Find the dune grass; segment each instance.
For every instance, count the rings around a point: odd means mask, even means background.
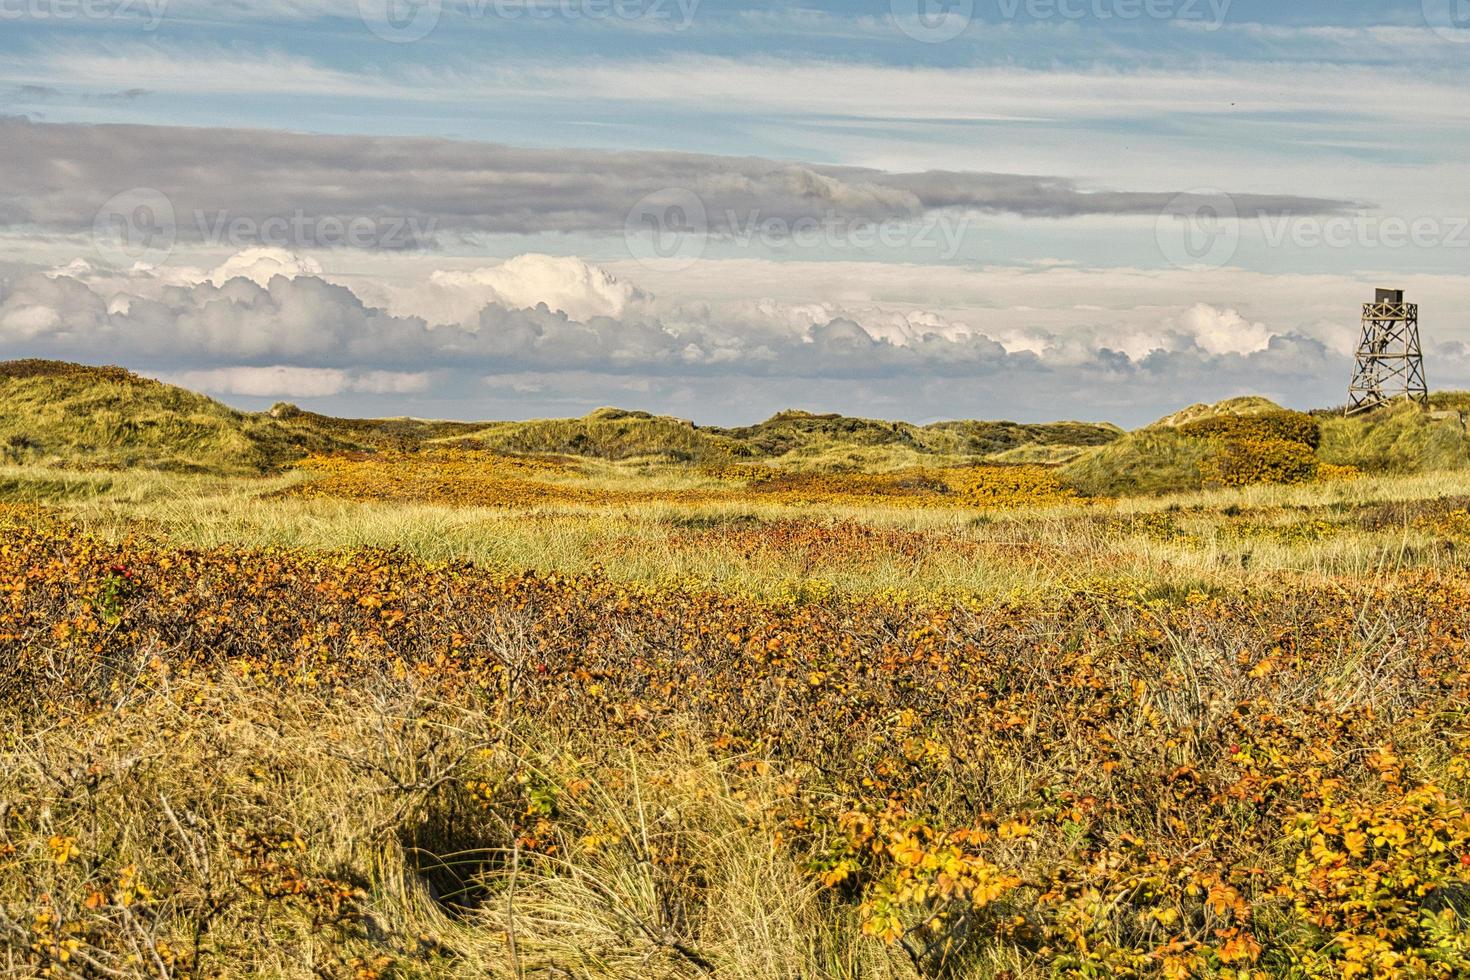
[[[1458,404],[1457,395],[1449,393],[1438,395],[1429,410],[1412,404],[1397,404],[1348,418],[1339,412],[1318,412],[1309,417],[1285,412],[1261,398],[1236,399],[1213,406],[1195,405],[1101,447],[1081,451],[1061,468],[1067,479],[1087,493],[1121,496],[1178,493],[1202,487],[1210,477],[1209,461],[1222,453],[1222,439],[1203,437],[1200,428],[1221,417],[1240,416],[1246,419],[1294,418],[1315,428],[1310,440],[1315,461],[1373,474],[1407,474],[1464,470],[1470,466],[1470,435],[1463,412],[1447,407]],[[1271,450],[1258,440],[1245,451],[1256,457]]]
[[[726,429],[643,412],[604,408],[582,418],[497,422],[452,422],[399,418],[360,420],[332,418],[282,403],[268,413],[242,413],[202,395],[145,378],[119,368],[100,368],[54,361],[24,360],[0,363],[0,462],[109,470],[137,468],[175,472],[244,475],[276,471],[312,452],[395,450],[471,445],[504,453],[572,456],[588,460],[712,464],[765,459],[803,468],[880,469],[981,459],[1020,449],[1040,456],[1104,444],[1122,434],[1114,425],[1071,422],[1031,425],[1003,422],[956,421],[927,426],[788,411],[752,426]]]
[[[790,413],[743,432],[607,410],[587,419],[485,428],[405,420],[350,422],[285,410],[250,418],[106,372],[84,380],[118,406],[136,389],[171,419],[154,428],[96,420],[39,455],[28,442],[0,470],[0,977],[195,977],[1004,980],[1050,977],[1460,976],[1470,973],[1470,740],[1466,672],[1470,507],[1453,418],[1400,408],[1362,420],[1315,419],[1321,459],[1357,460],[1357,478],[1203,489],[1199,475],[1220,413],[1268,419],[1276,409],[1260,400],[1196,407],[1141,433],[964,422],[926,427]],[[1059,461],[1109,495],[1076,497],[1044,469],[986,498],[943,484],[936,468],[994,454]],[[310,447],[367,482],[402,476],[382,498],[349,481],[327,494],[323,469],[268,466]],[[269,435],[247,452],[229,440],[260,425]],[[52,384],[54,365],[11,381]],[[48,420],[35,387],[25,417]],[[203,429],[169,428],[196,413]]]
[[[272,465],[288,450],[289,440],[284,434],[202,396],[145,379],[117,369],[85,369],[48,362],[12,362],[0,366],[0,452],[0,458],[17,463],[30,462],[88,466],[100,469],[142,468],[176,472],[258,473]]]
[[[430,561],[466,560],[508,573],[526,570],[579,573],[597,569],[630,583],[698,583],[768,597],[818,599],[825,594],[1027,595],[1104,582],[1168,583],[1178,593],[1280,581],[1382,576],[1411,569],[1461,569],[1469,553],[1437,522],[1470,502],[1457,473],[1367,477],[1351,481],[1233,489],[989,511],[950,507],[778,503],[756,497],[708,503],[559,504],[509,508],[299,498],[281,493],[309,478],[301,473],[252,480],[133,472],[105,474],[0,466],[0,499],[58,505],[87,527],[114,539],[145,532],[182,546],[304,549],[319,552],[388,547]],[[598,464],[556,478],[608,491],[638,487],[657,493],[707,486],[712,479],[678,467]]]
[[[1407,473],[1463,469],[1470,465],[1470,436],[1461,413],[1440,409],[1427,413],[1412,405],[1399,405],[1364,415],[1350,417],[1326,416],[1319,419],[1322,439],[1319,455],[1327,462],[1356,466],[1372,472]],[[1442,399],[1437,404],[1446,404],[1448,400]]]
[[[714,758],[702,742],[686,737],[653,755],[640,750],[613,753],[594,765],[579,760],[578,737],[440,701],[412,690],[279,697],[269,688],[231,679],[221,683],[178,682],[114,704],[115,723],[62,746],[62,730],[32,725],[0,746],[0,798],[46,809],[43,837],[108,844],[108,854],[58,862],[48,854],[26,857],[27,893],[45,895],[44,907],[66,922],[88,917],[90,895],[120,887],[103,869],[137,868],[130,904],[118,907],[114,954],[97,935],[83,932],[56,974],[193,975],[520,977],[572,972],[585,978],[700,976],[705,962],[725,977],[911,976],[896,954],[860,938],[855,915],[836,916],[792,857],[770,847],[780,774],[739,770],[739,760]],[[565,818],[628,845],[593,849],[569,839],[564,860],[515,851],[514,832],[474,806],[456,786],[531,774],[551,785],[581,787],[564,798]],[[690,898],[649,856],[653,846],[677,845],[720,873],[701,886],[698,905],[670,908]],[[36,905],[20,918],[12,894],[0,884],[0,948],[35,932]],[[76,760],[90,760],[91,772],[73,771]],[[11,881],[9,867],[0,862],[0,882]]]
[[[591,581],[495,584],[472,571],[445,576],[396,556],[358,555],[342,563],[280,553],[191,556],[137,545],[97,548],[76,531],[50,528],[0,559],[0,573],[36,576],[0,645],[0,975],[111,976],[758,978],[1037,980],[1045,976],[1162,975],[1253,956],[1268,976],[1306,959],[1328,977],[1382,930],[1457,898],[1463,845],[1464,675],[1445,640],[1464,628],[1463,584],[1427,579],[1376,592],[1372,583],[1169,597],[1080,592],[1023,605],[1006,600],[972,611],[828,601],[811,613],[686,592],[626,592]],[[1301,872],[1305,833],[1320,854],[1350,820],[1414,828],[1388,855],[1340,868],[1351,887],[1380,888],[1367,924],[1336,938],[1310,930],[1317,916],[1357,914],[1353,898]],[[1400,956],[1464,965],[1462,912],[1450,912],[1395,940],[1370,976],[1393,977]],[[946,898],[951,864],[963,875],[996,874],[1001,898]],[[145,584],[130,593],[116,576],[138,571]],[[974,843],[986,857],[957,854],[955,841]],[[471,644],[444,655],[450,634]]]

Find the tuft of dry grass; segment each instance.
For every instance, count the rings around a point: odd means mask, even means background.
[[[690,732],[652,753],[516,723],[408,688],[291,694],[235,677],[171,682],[117,699],[101,726],[85,707],[46,706],[47,721],[12,727],[0,750],[0,975],[239,976],[443,976],[731,977],[910,976],[903,963],[860,937],[855,915],[837,914],[790,853],[774,846],[779,776],[715,757]],[[534,780],[559,797],[558,824],[598,830],[573,837],[555,829],[532,851],[479,788],[505,780]],[[681,867],[709,869],[697,882]]]

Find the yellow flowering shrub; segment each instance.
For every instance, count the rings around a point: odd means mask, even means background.
[[[351,938],[373,971],[454,975],[468,961],[402,934],[374,938],[405,883],[380,879],[382,856],[406,848],[403,825],[434,801],[454,826],[455,854],[479,854],[471,885],[496,895],[513,872],[547,892],[582,872],[574,862],[632,853],[654,896],[684,910],[664,924],[687,950],[669,975],[705,961],[687,921],[726,869],[696,847],[700,830],[650,808],[647,831],[590,814],[580,799],[645,793],[631,757],[711,760],[722,801],[742,813],[740,826],[816,897],[806,908],[901,949],[931,977],[975,955],[1061,977],[1454,977],[1470,975],[1468,790],[1470,583],[1457,569],[1150,597],[1148,589],[1105,582],[1035,597],[962,602],[828,593],[808,603],[769,602],[695,585],[629,585],[600,574],[501,574],[463,562],[420,562],[399,551],[310,552],[169,546],[154,538],[104,539],[37,509],[0,507],[0,688],[5,760],[62,757],[60,782],[7,765],[0,821],[0,951],[18,975],[126,972],[140,920],[152,923],[156,974],[225,973],[254,947],[217,945],[209,924],[227,899],[239,922],[289,933],[272,951]],[[384,737],[416,733],[426,747],[400,769],[352,764],[350,738],[331,743],[338,755],[290,759],[215,796],[211,771],[199,772],[225,845],[193,880],[177,835],[131,842],[144,857],[119,860],[95,794],[164,812],[157,792],[131,793],[139,780],[172,764],[167,751],[102,765],[61,745],[91,746],[125,717],[167,727],[166,744],[210,749],[234,732],[230,692],[242,689],[297,720],[290,737],[264,725],[247,740],[253,750],[298,751],[319,723],[293,699],[412,704],[383,717]],[[265,789],[321,764],[372,777],[375,820],[347,847],[250,808]],[[778,541],[870,547],[853,525],[775,527]],[[531,730],[563,768],[506,762]],[[917,532],[896,531],[876,544],[925,556],[935,543]],[[708,548],[735,547],[751,529],[693,531]],[[751,789],[777,780],[782,790],[767,808]],[[335,802],[332,820],[350,819],[357,798]]]
[[[1406,976],[1449,978],[1470,975],[1470,829],[1470,818],[1461,802],[1433,785],[1399,788],[1398,762],[1389,753],[1371,760],[1384,771],[1391,790],[1382,801],[1335,800],[1316,811],[1302,814],[1291,826],[1291,836],[1301,849],[1283,890],[1290,894],[1295,910],[1319,937],[1301,946],[1300,967],[1304,975],[1384,978]]]
[[[1323,462],[1318,462],[1315,478],[1320,482],[1347,482],[1359,479],[1362,475],[1360,469],[1352,465],[1342,465]]]
[[[1217,452],[1199,463],[1205,486],[1218,487],[1237,487],[1263,483],[1288,484],[1310,481],[1316,476],[1319,465],[1311,448],[1303,443],[1269,438],[1243,438],[1226,441]]]
[[[1248,415],[1218,414],[1179,426],[1180,433],[1190,438],[1219,439],[1230,441],[1276,441],[1296,443],[1314,450],[1320,443],[1320,432],[1317,423],[1310,415],[1284,410]]]

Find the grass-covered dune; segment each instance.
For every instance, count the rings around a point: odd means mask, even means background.
[[[886,468],[930,462],[974,460],[1017,450],[1063,458],[1119,438],[1122,431],[1108,424],[1069,422],[1033,426],[1009,422],[954,421],[927,426],[788,411],[753,426],[738,428],[703,427],[681,419],[607,407],[581,418],[496,422],[439,422],[404,419],[354,420],[332,418],[281,403],[268,413],[242,413],[202,395],[112,367],[98,368],[53,361],[24,360],[0,363],[0,448],[5,462],[108,469],[141,468],[236,475],[273,471],[313,451],[388,449],[407,450],[449,443],[518,454],[555,454],[614,461],[636,459],[717,464],[776,459],[818,468]]]
[[[94,466],[98,468],[147,468],[173,471],[243,473],[263,471],[302,451],[281,427],[234,410],[199,394],[144,378],[119,368],[94,368],[49,361],[14,361],[0,365],[0,450],[7,462]]]
[[[1062,469],[1067,479],[1085,493],[1113,495],[1157,494],[1260,482],[1289,482],[1309,478],[1324,467],[1380,475],[1404,475],[1470,468],[1470,433],[1466,423],[1470,399],[1456,393],[1435,394],[1428,409],[1403,402],[1349,417],[1337,409],[1306,413],[1290,412],[1264,398],[1248,397],[1186,408],[1077,458]]]
[[[478,428],[476,424],[428,422],[410,419],[346,420],[315,414],[282,403],[268,413],[244,413],[198,393],[137,375],[120,367],[93,367],[64,362],[32,359],[0,363],[0,463],[108,470],[138,469],[234,476],[274,472],[312,452],[413,448],[430,439],[452,437]]]
[[[788,410],[743,428],[703,426],[678,418],[605,407],[580,418],[487,422],[337,419],[282,404],[263,414],[238,411],[202,395],[112,367],[91,367],[52,361],[0,362],[0,463],[66,469],[116,470],[135,469],[234,476],[276,473],[312,453],[470,448],[511,455],[557,456],[598,463],[721,466],[751,462],[816,472],[883,472],[987,463],[1052,465],[1067,483],[1086,495],[1107,496],[1173,493],[1260,482],[1295,482],[1329,473],[1416,474],[1470,467],[1470,437],[1465,426],[1470,394],[1437,393],[1428,409],[1403,404],[1348,418],[1335,409],[1296,414],[1258,396],[1190,406],[1131,433],[1107,423],[1065,421],[1045,424],[966,420],[921,425]]]
[[[1439,393],[1431,397],[1430,411],[1426,412],[1411,405],[1402,405],[1361,416],[1345,417],[1327,412],[1318,417],[1322,437],[1321,456],[1331,462],[1380,473],[1414,473],[1458,469],[1470,466],[1470,436],[1467,432],[1467,417],[1470,413],[1470,397],[1463,393]]]
[[[699,426],[683,419],[604,407],[582,418],[492,423],[472,437],[483,447],[505,452],[566,454],[606,459],[657,458],[677,462],[715,463],[736,461],[773,460],[798,467],[833,468],[892,468],[946,457],[958,460],[987,458],[1015,450],[1047,450],[1073,455],[1085,448],[1109,443],[1123,432],[1110,424],[1072,422],[1032,425],[1003,421],[956,421],[922,425],[789,410],[754,425],[730,428]]]
[[[1349,419],[1247,399],[1191,407],[1130,434],[1105,426],[960,422],[923,426],[793,412],[738,430],[607,409],[582,419],[500,423],[333,419],[287,406],[252,414],[118,370],[21,361],[0,375],[0,698],[0,976],[676,980],[946,980],[1470,977],[1470,496],[1465,493],[1463,395]]]

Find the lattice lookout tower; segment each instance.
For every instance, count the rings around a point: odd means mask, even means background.
[[[1413,400],[1427,405],[1428,395],[1419,336],[1417,304],[1405,303],[1403,290],[1381,289],[1376,290],[1375,301],[1363,306],[1361,337],[1357,352],[1354,376],[1349,388],[1348,415],[1376,407],[1398,398]]]

